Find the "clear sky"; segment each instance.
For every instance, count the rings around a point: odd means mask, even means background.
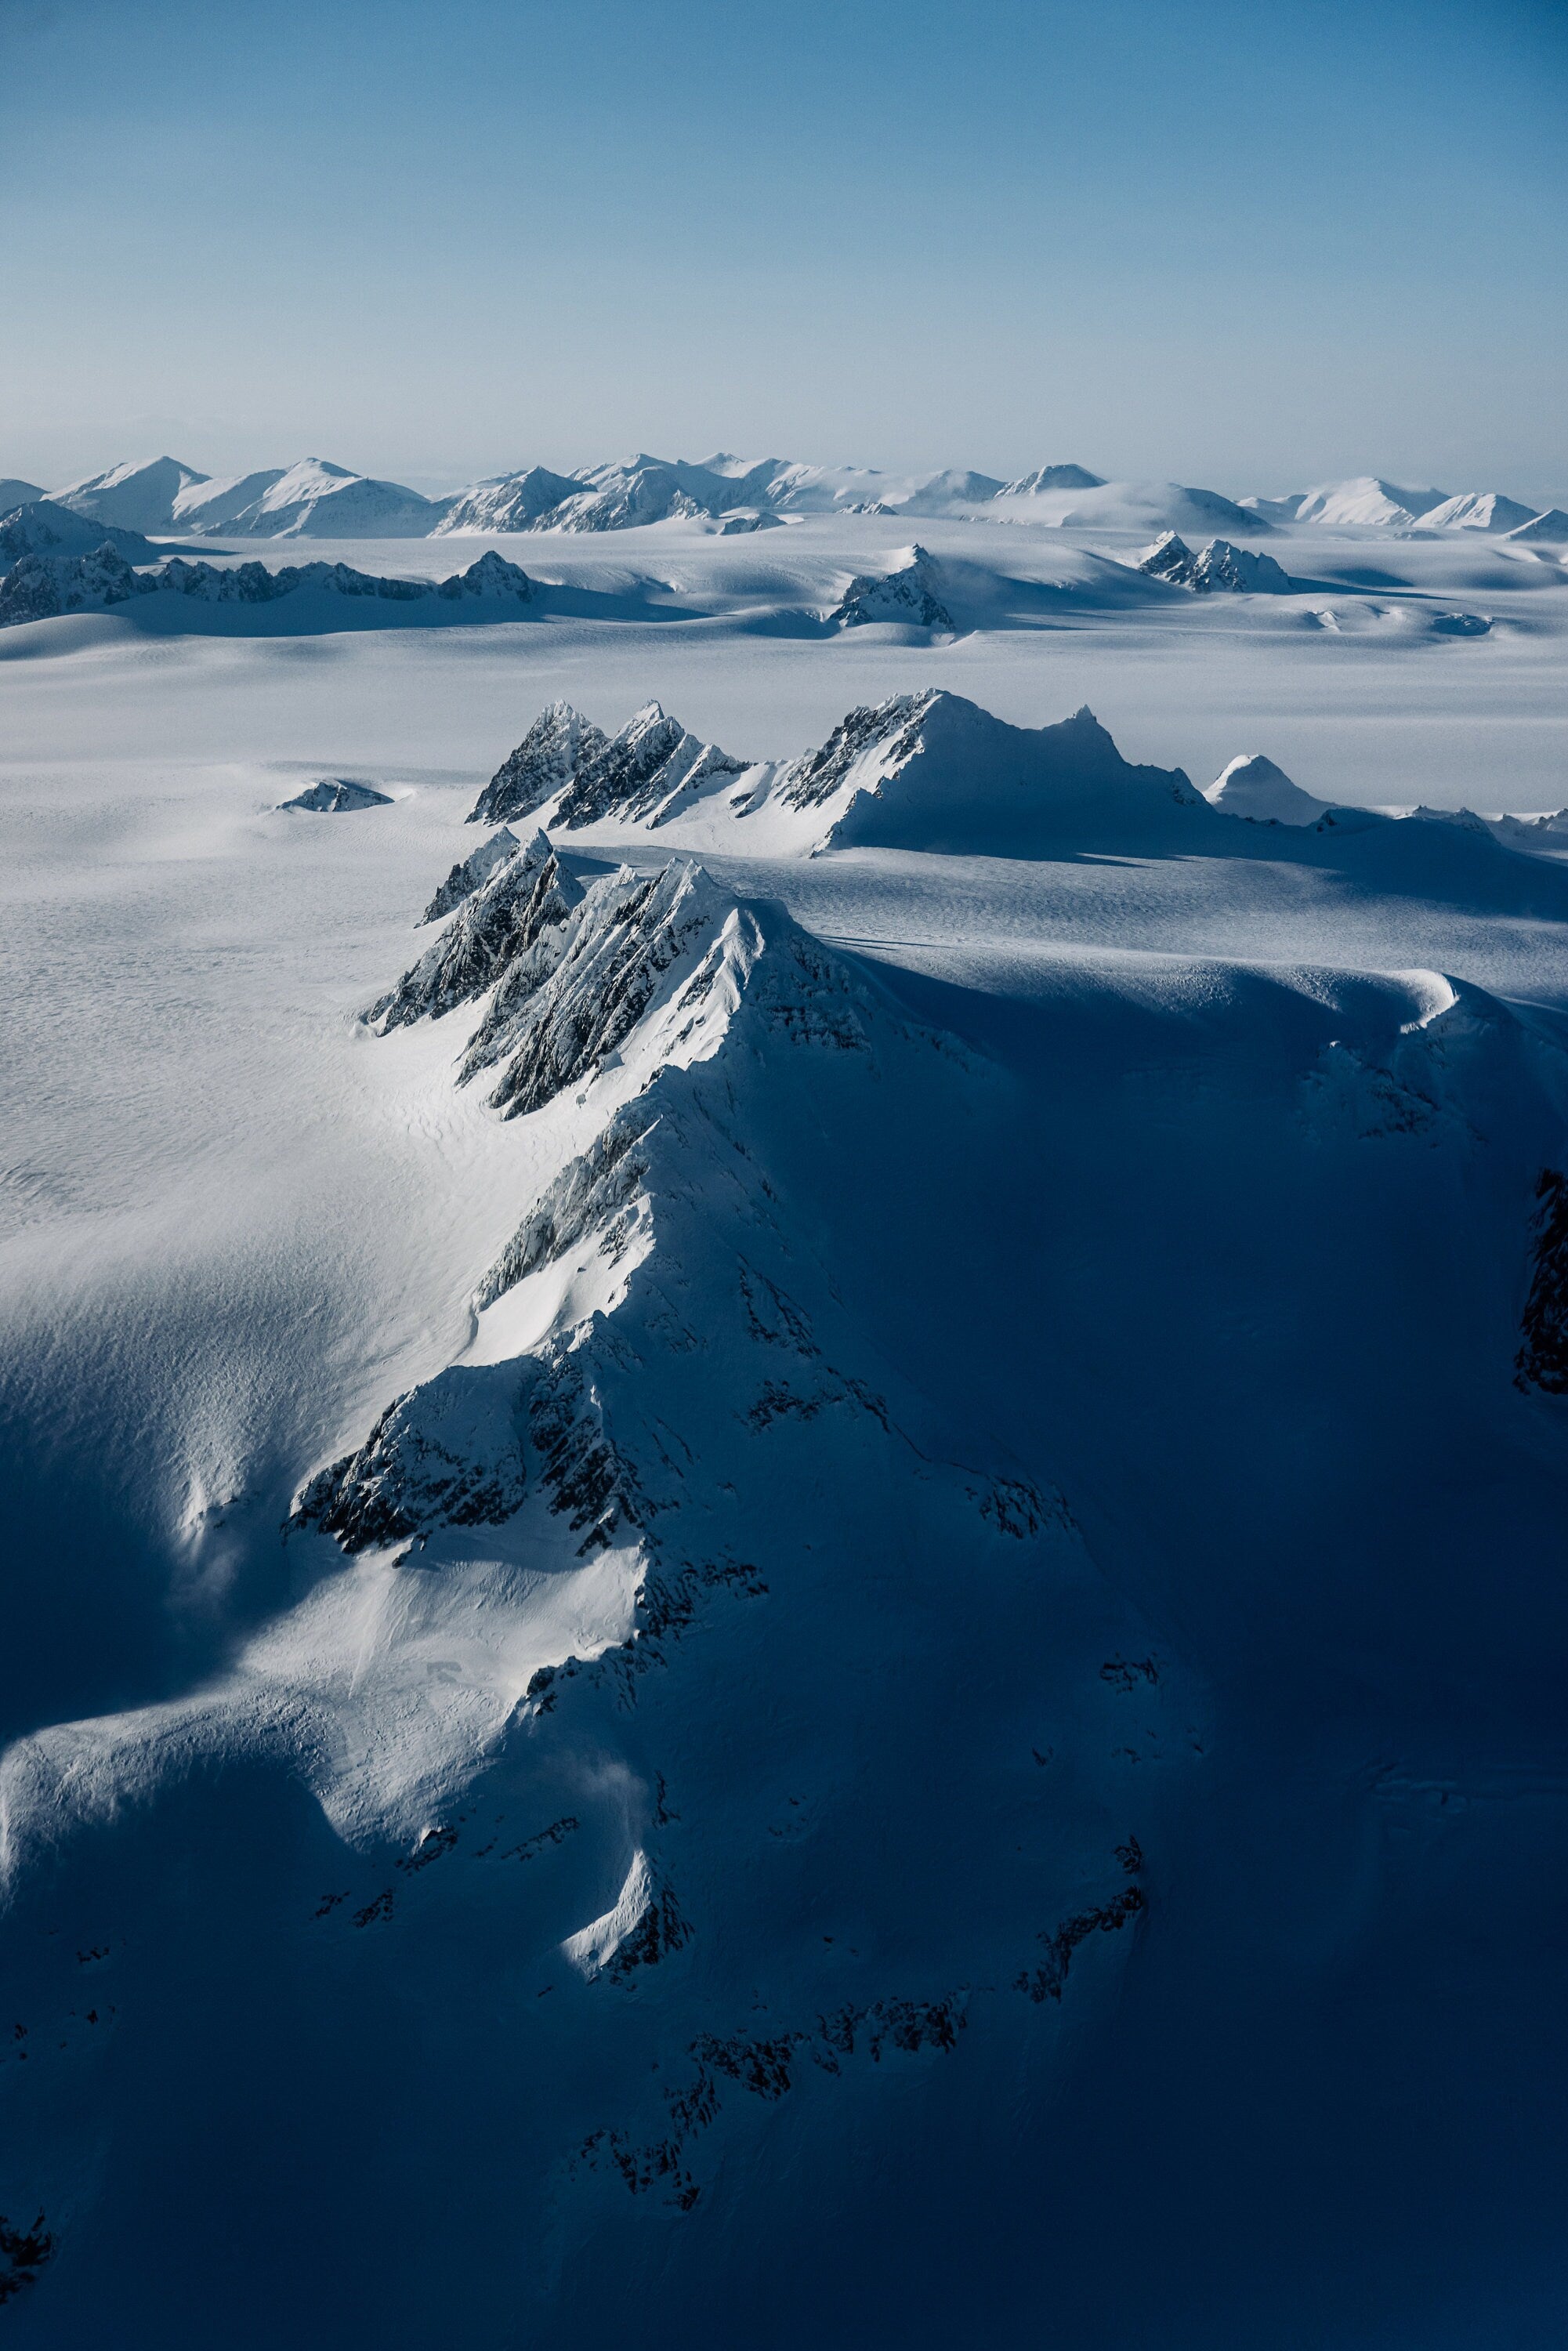
[[[431,487],[539,461],[564,468],[642,447],[694,457],[713,448],[902,467],[962,464],[1007,476],[1048,461],[1267,492],[1352,472],[1568,502],[1568,0],[0,0],[0,470],[46,483],[165,449],[210,472],[287,462],[308,453]]]

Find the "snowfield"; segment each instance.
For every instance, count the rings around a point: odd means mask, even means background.
[[[0,587],[0,633],[4,1152],[0,1204],[8,1638],[0,1653],[0,2304],[19,2345],[737,2343],[1390,2351],[1553,2337],[1561,2215],[1568,1457],[1568,580],[1553,541],[1516,538],[1509,504],[1364,481],[1216,511],[1061,466],[1009,486],[965,472],[904,484],[727,459],[498,477],[410,538],[396,489],[323,466],[221,483],[124,468],[55,498],[124,539],[84,545],[27,502]],[[133,542],[202,527],[200,557]]]

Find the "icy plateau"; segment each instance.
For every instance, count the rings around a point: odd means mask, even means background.
[[[1568,1456],[1568,829],[1560,551],[1497,494],[1414,491],[1373,476],[1257,506],[1054,463],[1010,483],[960,468],[911,482],[721,456],[499,476],[446,507],[324,464],[209,480],[170,459],[16,499],[0,530],[0,948],[8,1015],[0,1238],[7,1640],[0,1648],[0,2314],[20,2346],[326,2345],[1061,2346],[1061,2351],[1428,2351],[1553,2341],[1560,2321]]]

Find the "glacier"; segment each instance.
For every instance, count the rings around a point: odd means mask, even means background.
[[[916,544],[899,483],[801,485],[794,509],[722,453],[696,488],[735,507],[516,538],[503,479],[472,569],[437,590],[428,534],[327,538],[319,549],[125,553],[91,513],[89,546],[13,549],[0,595],[47,601],[0,634],[0,884],[9,1024],[0,1241],[9,1634],[0,1662],[0,2303],[20,2343],[436,2341],[992,2342],[1440,2345],[1552,2338],[1562,2160],[1556,1921],[1567,1792],[1557,1687],[1568,1426],[1568,885],[1558,723],[1563,579],[1552,545],[1482,528],[1281,522],[1266,543],[1291,586],[1197,594],[1135,568],[1152,528],[975,514],[973,475],[931,491]],[[631,471],[570,497],[692,497]],[[1063,466],[1017,502],[1099,496]]]

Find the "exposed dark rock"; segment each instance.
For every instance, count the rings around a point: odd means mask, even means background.
[[[1131,1691],[1140,1679],[1149,1685],[1157,1684],[1159,1677],[1156,1663],[1151,1658],[1129,1661],[1118,1656],[1101,1664],[1100,1678],[1121,1690]]]
[[[529,1439],[537,1459],[539,1479],[554,1512],[567,1516],[571,1531],[583,1535],[580,1553],[610,1545],[624,1522],[636,1527],[641,1516],[631,1476],[604,1432],[598,1402],[579,1364],[569,1353],[559,1354],[529,1401]]]
[[[1069,1974],[1073,1951],[1093,1933],[1119,1931],[1148,1906],[1141,1887],[1129,1886],[1108,1903],[1079,1913],[1061,1923],[1052,1933],[1042,1932],[1039,1938],[1046,1951],[1045,1963],[1032,1971],[1026,1970],[1016,1979],[1014,1987],[1038,2004],[1048,1998],[1060,2001]]]
[[[564,1843],[567,1837],[578,1829],[579,1822],[575,1816],[567,1815],[560,1818],[508,1850],[500,1857],[526,1862],[530,1861],[548,1850]]]
[[[619,1257],[633,1220],[632,1208],[649,1162],[638,1148],[652,1128],[648,1116],[634,1104],[619,1113],[594,1140],[589,1151],[561,1171],[474,1293],[476,1305],[483,1310],[540,1266],[557,1260],[583,1238],[602,1228],[601,1248],[613,1262]]]
[[[1137,561],[1134,568],[1148,575],[1166,580],[1172,584],[1190,586],[1196,558],[1194,552],[1174,529],[1162,534]]]
[[[660,978],[703,934],[714,926],[719,903],[712,885],[693,865],[674,862],[652,877],[623,872],[593,884],[556,967],[538,984],[521,985],[516,964],[503,978],[464,1059],[459,1080],[469,1082],[480,1071],[504,1063],[489,1101],[509,1117],[537,1109],[587,1076],[624,1041],[653,1000]]]
[[[1218,591],[1253,593],[1294,593],[1297,584],[1272,558],[1249,551],[1224,539],[1212,539],[1196,555],[1174,530],[1166,531],[1135,564],[1135,569],[1201,594]]]
[[[913,748],[919,724],[936,697],[934,691],[920,695],[896,696],[878,706],[857,706],[837,724],[822,746],[796,763],[781,796],[789,805],[804,809],[827,799],[844,780],[855,760],[874,746],[888,743],[894,758],[904,758]]]
[[[1522,1389],[1533,1386],[1552,1395],[1568,1394],[1568,1176],[1554,1168],[1543,1168],[1537,1181],[1532,1278],[1521,1321],[1523,1341],[1515,1362],[1515,1384]]]
[[[564,947],[570,918],[584,895],[580,885],[561,870],[543,834],[536,834],[519,853],[505,860],[485,883],[462,901],[446,928],[416,965],[362,1017],[383,1032],[425,1017],[435,1019],[480,995],[505,976],[514,996],[528,995],[554,967]]]
[[[956,625],[939,596],[940,569],[925,550],[916,544],[907,562],[890,573],[862,575],[852,578],[829,620],[842,627],[879,622],[899,622],[922,629],[953,632]]]
[[[391,797],[365,785],[345,778],[325,778],[308,788],[294,798],[279,805],[280,810],[326,813],[353,812],[377,806],[392,805]]]
[[[393,1865],[401,1871],[410,1874],[418,1873],[447,1855],[459,1841],[461,1833],[458,1825],[448,1823],[425,1831],[413,1855],[395,1858]]]
[[[624,1938],[602,1970],[606,1978],[623,1981],[635,1969],[656,1966],[672,1952],[684,1947],[691,1938],[691,1929],[668,1887],[655,1889],[646,1909],[628,1935]]]
[[[368,575],[342,563],[317,562],[272,569],[257,560],[225,566],[174,557],[154,567],[135,571],[120,549],[109,541],[85,555],[32,553],[22,556],[0,581],[0,627],[88,608],[109,609],[136,598],[165,590],[202,603],[224,605],[267,605],[309,589],[340,597],[405,604],[434,597],[449,601],[498,596],[523,604],[533,600],[536,584],[518,568],[490,553],[465,570],[443,581]]]
[[[504,559],[492,549],[481,556],[465,571],[450,576],[438,583],[434,592],[447,601],[487,597],[506,598],[519,602],[530,602],[536,595],[536,583],[520,568]]]
[[[471,896],[519,846],[518,839],[507,827],[500,828],[466,858],[455,864],[421,916],[421,925],[445,919],[465,898]]]
[[[45,2216],[41,2209],[29,2227],[17,2227],[0,2214],[0,2305],[7,2302],[37,2279],[57,2251],[56,2240],[45,2225]]]
[[[654,818],[672,796],[743,771],[746,764],[699,740],[654,702],[647,705],[596,751],[580,760],[572,783],[559,804],[557,821],[571,830],[613,816],[632,820]]]
[[[531,814],[571,783],[581,767],[607,744],[609,738],[566,702],[558,700],[546,707],[484,789],[467,820],[496,823]]]
[[[612,817],[660,821],[673,801],[744,770],[744,764],[695,737],[653,702],[613,736],[608,737],[563,701],[545,710],[481,795],[469,820],[492,821],[530,813],[560,795],[552,822],[572,830]]]
[[[442,1526],[502,1522],[522,1507],[526,1475],[517,1420],[517,1378],[495,1370],[453,1366],[397,1401],[378,1420],[363,1446],[320,1472],[304,1489],[289,1523],[334,1535],[349,1552],[409,1540]]]
[[[71,611],[118,603],[143,590],[143,579],[110,543],[85,555],[57,557],[37,553],[21,556],[0,580],[0,627],[59,616]]]

